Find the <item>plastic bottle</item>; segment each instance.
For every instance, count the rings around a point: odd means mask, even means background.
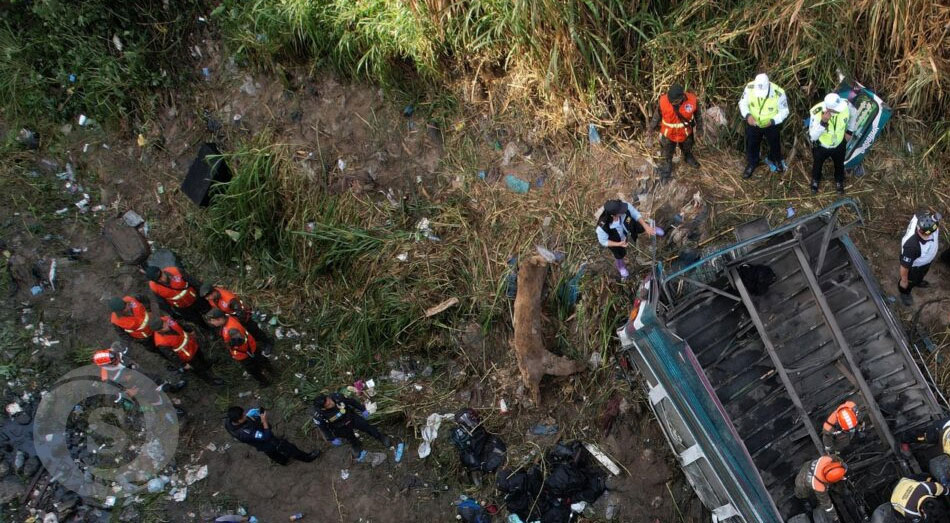
[[[590,123],[588,127],[588,136],[590,144],[594,145],[600,143],[601,139],[596,127],[593,123]]]

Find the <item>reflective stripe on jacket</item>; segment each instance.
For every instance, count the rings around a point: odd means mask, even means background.
[[[668,139],[673,142],[684,142],[692,132],[692,127],[693,117],[698,106],[696,96],[692,93],[686,92],[684,101],[679,105],[678,110],[671,103],[667,95],[662,95],[659,100],[659,105],[661,116],[661,133]]]

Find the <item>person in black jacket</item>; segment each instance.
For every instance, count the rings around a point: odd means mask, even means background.
[[[359,458],[363,451],[362,444],[353,430],[359,430],[371,436],[381,442],[385,447],[389,447],[391,443],[390,438],[382,433],[375,427],[367,421],[369,413],[363,405],[357,401],[338,393],[333,393],[326,395],[318,395],[314,402],[315,410],[313,417],[313,421],[320,429],[327,441],[336,446],[342,445],[342,439],[349,441],[352,447],[353,456]]]
[[[322,453],[318,450],[308,453],[304,452],[290,442],[273,434],[267,419],[267,412],[262,409],[251,409],[246,412],[242,407],[233,406],[228,409],[227,415],[228,419],[225,423],[225,427],[229,434],[239,441],[247,444],[264,453],[272,460],[281,465],[287,465],[291,459],[306,462],[312,462]]]

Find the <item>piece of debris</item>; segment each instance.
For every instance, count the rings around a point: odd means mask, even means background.
[[[185,483],[190,486],[190,485],[207,477],[208,473],[208,465],[203,465],[199,467],[186,467]]]
[[[421,433],[423,440],[419,447],[418,452],[419,457],[425,459],[431,452],[431,445],[438,436],[438,431],[443,420],[453,418],[454,414],[442,414],[434,413],[429,415],[426,422],[426,426],[422,429]]]
[[[598,131],[596,127],[592,122],[588,126],[588,136],[590,145],[595,145],[601,143],[601,139]]]
[[[543,436],[552,435],[557,433],[559,429],[558,425],[554,424],[549,424],[539,423],[531,428],[531,434],[536,435]]]
[[[512,191],[516,193],[523,194],[528,192],[530,188],[530,183],[512,174],[507,174],[505,177],[505,182],[507,187]]]
[[[420,237],[428,239],[432,241],[442,241],[439,237],[433,233],[430,227],[430,222],[428,218],[422,218],[416,225],[416,229],[418,232]]]
[[[438,314],[459,303],[459,300],[456,296],[451,298],[447,299],[435,306],[426,309],[425,313],[425,317],[431,317]]]
[[[342,480],[346,480],[349,478],[350,474],[348,470],[349,469],[341,469],[340,476]]]
[[[619,467],[604,453],[600,450],[598,446],[592,443],[586,442],[583,445],[597,460],[603,466],[614,475],[619,475],[620,471]]]
[[[39,143],[38,138],[36,133],[26,128],[22,128],[19,132],[16,139],[18,143],[27,148],[33,150],[38,148]]]
[[[7,405],[5,409],[8,415],[13,416],[23,411],[22,407],[17,403],[14,402]]]
[[[177,502],[183,502],[187,497],[188,491],[188,487],[176,487],[171,490],[170,494],[173,500]]]

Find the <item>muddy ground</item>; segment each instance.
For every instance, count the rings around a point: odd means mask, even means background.
[[[299,146],[301,161],[329,166],[328,186],[332,191],[358,193],[377,200],[399,199],[408,194],[435,197],[454,182],[443,174],[444,136],[422,118],[405,118],[403,107],[386,98],[380,90],[325,76],[309,77],[301,71],[279,77],[250,73],[214,58],[208,83],[194,91],[176,93],[142,134],[147,146],[140,147],[135,135],[121,135],[69,124],[55,137],[56,149],[18,153],[18,161],[34,166],[30,186],[39,192],[16,194],[0,209],[5,255],[22,257],[26,266],[47,269],[54,258],[57,263],[56,285],[33,297],[27,286],[12,290],[2,309],[28,339],[37,335],[40,323],[45,327],[28,361],[38,378],[7,385],[7,401],[35,407],[37,394],[55,377],[84,362],[78,356],[114,340],[105,300],[114,295],[145,293],[148,289],[136,268],[121,264],[100,231],[103,222],[132,209],[147,218],[154,245],[184,250],[189,243],[178,215],[195,211],[177,188],[200,143],[215,140],[224,150],[267,129],[274,141]],[[473,488],[452,463],[454,455],[443,429],[436,454],[424,461],[417,458],[418,434],[399,422],[384,428],[410,444],[402,464],[390,460],[376,468],[353,462],[347,450],[331,448],[308,426],[309,408],[275,412],[277,430],[306,450],[319,447],[326,453],[313,464],[272,465],[264,455],[231,439],[222,426],[223,410],[229,405],[280,404],[278,398],[294,396],[292,389],[263,391],[247,377],[241,377],[223,350],[211,355],[215,367],[228,377],[228,386],[215,390],[195,379],[177,397],[186,409],[176,466],[208,465],[208,477],[193,484],[182,503],[155,495],[130,509],[113,511],[125,521],[207,521],[243,508],[263,521],[282,521],[295,512],[305,513],[307,521],[448,521],[454,518],[453,502],[462,493],[476,494],[480,501],[502,505],[490,488]],[[607,435],[590,426],[602,413],[585,411],[582,401],[557,401],[569,380],[547,382],[541,409],[517,408],[508,418],[494,416],[490,425],[528,447],[547,448],[560,438],[591,434],[626,471],[614,486],[620,521],[643,522],[697,521],[699,510],[639,392],[617,379],[617,395],[624,398],[625,408]],[[605,196],[643,185],[649,178],[649,160],[630,151],[601,148],[588,154],[585,161],[602,174]],[[673,184],[657,191],[640,208],[673,215],[698,198],[693,214],[698,216],[708,181],[703,173],[684,169]],[[892,292],[898,240],[905,224],[903,218],[858,237],[887,291]],[[510,140],[512,152],[490,150],[489,180],[498,175],[498,166],[510,155],[505,171],[528,177],[537,172],[537,159],[556,152]],[[571,428],[589,421],[586,431],[545,436],[524,436],[533,423],[549,420]],[[85,212],[76,206],[83,192],[70,193],[58,177],[69,161],[75,168],[78,182],[91,197]],[[947,269],[935,266],[931,288],[917,294],[919,300],[948,294]],[[233,268],[211,275],[202,258],[184,260],[195,275],[228,284]],[[135,347],[131,355],[145,369],[161,375],[165,364]],[[512,375],[513,363],[503,344],[483,349]],[[739,156],[712,152],[705,157],[704,161],[741,168]],[[923,312],[924,323],[945,321],[947,310],[945,302]],[[17,495],[24,493],[34,474],[4,480]],[[45,510],[63,494],[52,488],[31,504]],[[593,269],[609,278],[612,262],[601,256]],[[278,340],[275,354],[287,355],[298,340]],[[29,511],[21,503],[4,514],[21,521]],[[15,398],[25,390],[35,393],[32,399]],[[8,452],[3,459],[11,466],[16,453]],[[493,397],[476,406],[495,405]],[[420,378],[418,383],[430,388],[432,382]],[[46,347],[42,339],[59,342]],[[511,459],[531,459],[526,453]]]

